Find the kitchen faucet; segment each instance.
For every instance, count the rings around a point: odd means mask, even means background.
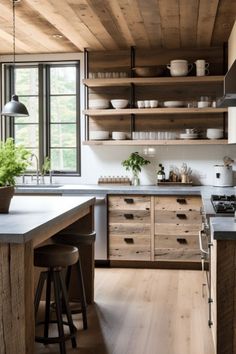
[[[32,161],[34,157],[36,161],[36,182],[38,185],[40,180],[39,169],[39,162],[38,158],[36,154],[32,153],[31,156],[31,161]],[[34,179],[33,174],[31,177],[31,181],[32,180]]]

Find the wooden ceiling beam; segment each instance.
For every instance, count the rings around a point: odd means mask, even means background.
[[[197,32],[197,46],[210,46],[212,38],[215,20],[216,15],[219,2],[219,0],[200,0],[199,7],[198,17]]]
[[[229,37],[236,18],[235,13],[236,15],[236,1],[234,0],[220,0],[217,12],[216,20],[215,20],[211,45],[215,46],[220,45],[228,40]]]
[[[16,36],[26,37],[27,41],[32,40],[33,43],[38,45],[38,52],[43,48],[48,51],[62,51],[63,49],[62,45],[55,40],[51,39],[46,35],[45,35],[43,31],[35,25],[26,20],[21,16],[17,17],[17,7],[16,9]],[[1,0],[0,5],[0,15],[8,21],[8,23],[12,23],[12,14],[11,3],[7,0]],[[25,0],[23,5],[25,5],[27,0]],[[22,4],[20,2],[17,6]],[[26,8],[25,11],[27,14]]]
[[[160,15],[159,9],[158,5],[157,0],[147,0],[149,1],[138,0],[139,7],[141,12],[144,23],[145,28],[148,36],[151,47],[155,48],[156,47],[161,47],[162,45],[162,31]]]
[[[33,8],[37,11],[52,25],[64,36],[70,40],[78,49],[78,50],[82,51],[86,48],[92,47],[95,50],[101,50],[105,48],[102,44],[90,30],[80,19],[73,10],[66,0],[62,1],[54,0],[26,0],[32,8]]]
[[[138,0],[117,0],[118,3],[125,19],[127,23],[129,29],[132,34],[134,41],[135,46],[145,48],[149,48],[150,46],[149,38],[145,28],[144,22],[139,4]]]
[[[197,36],[197,28],[198,16],[199,0],[179,0],[180,12],[180,39],[181,47],[192,47],[196,44]]]
[[[83,17],[83,21],[88,25],[90,29],[93,29],[93,32],[96,33],[103,43],[108,43],[109,45],[110,48],[105,49],[114,49],[127,47],[134,45],[134,41],[124,17],[122,12],[117,2],[113,0],[84,0],[88,5],[95,15],[96,17],[91,23],[91,16]],[[107,38],[108,34],[111,39],[109,43]],[[71,4],[71,1],[78,3],[76,0],[69,0]]]
[[[168,0],[170,1],[162,0],[158,0],[158,3],[160,14],[162,29],[163,38],[162,43],[163,41],[163,46],[167,48],[179,48],[180,46],[180,16],[179,1],[177,0]]]
[[[32,52],[32,48],[31,46],[26,44],[20,40],[16,38],[15,42],[16,46],[16,52],[23,52],[30,53]],[[1,29],[0,28],[0,32],[1,46],[2,48],[2,40],[4,40],[8,45],[8,49],[9,47],[9,43],[12,47],[12,53],[13,51],[13,36]],[[36,50],[36,48],[34,52],[38,52]],[[8,50],[9,52],[9,49]]]

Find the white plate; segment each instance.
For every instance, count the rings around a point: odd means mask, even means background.
[[[189,134],[185,133],[181,133],[183,134],[180,134],[180,139],[197,139],[198,138],[198,134],[196,133]]]
[[[173,107],[184,107],[186,105],[184,101],[164,101],[163,103],[164,107],[172,108]]]

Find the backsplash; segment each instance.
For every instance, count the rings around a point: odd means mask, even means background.
[[[219,145],[211,146],[204,146],[161,146],[155,147],[156,153],[154,157],[145,156],[151,163],[143,168],[140,177],[141,185],[149,185],[156,184],[156,173],[158,169],[158,164],[162,163],[165,169],[166,175],[168,178],[170,166],[175,166],[181,168],[182,163],[186,163],[192,170],[193,182],[199,185],[213,185],[214,164],[223,164],[223,156],[229,156],[236,161],[236,148],[234,145],[223,146]],[[95,146],[97,147],[82,146],[82,162],[81,166],[82,173],[82,177],[69,177],[65,178],[59,177],[53,179],[60,183],[83,184],[96,184],[100,176],[126,176],[131,177],[131,173],[126,171],[124,167],[122,167],[121,162],[128,157],[131,152],[137,151],[144,156],[144,147],[126,147],[122,146],[118,148],[114,146]],[[234,176],[234,183],[236,186],[236,162],[233,164]]]

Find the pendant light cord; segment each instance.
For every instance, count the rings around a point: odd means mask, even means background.
[[[15,43],[15,22],[16,24],[15,17],[15,0],[12,0],[13,4],[13,70],[15,67],[15,46],[16,48]]]

